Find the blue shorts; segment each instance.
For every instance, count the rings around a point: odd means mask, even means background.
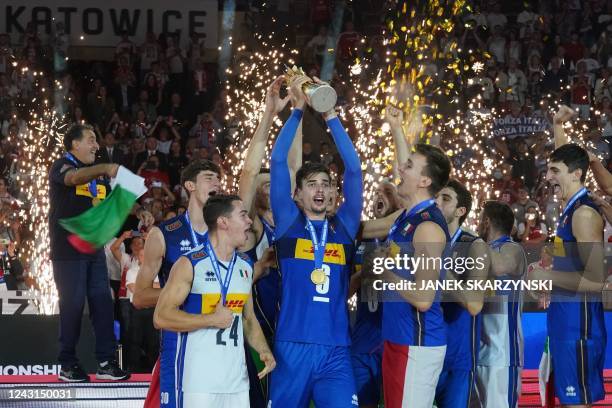
[[[297,408],[308,407],[312,398],[316,407],[327,408],[353,408],[358,407],[358,399],[356,393],[349,347],[334,346],[276,341],[274,347],[274,354],[277,365],[271,376],[270,396],[269,403],[274,408],[281,408],[286,407]]]
[[[443,370],[439,378],[436,390],[436,395],[435,400],[438,408],[469,408],[473,390],[475,383],[475,373],[471,370]]]
[[[571,405],[590,404],[603,399],[605,395],[603,377],[603,372],[606,346],[605,341],[597,340],[588,340],[562,341],[551,338],[549,344],[552,361],[555,393],[562,405]]]
[[[382,355],[379,353],[360,353],[351,355],[351,359],[359,402],[361,405],[369,405],[378,404],[381,396],[382,376]]]

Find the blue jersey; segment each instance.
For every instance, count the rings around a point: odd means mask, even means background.
[[[259,278],[253,287],[254,310],[265,336],[269,338],[273,336],[276,326],[276,321],[279,309],[281,277],[278,268],[269,268],[267,275]],[[274,230],[261,216],[260,218],[264,229],[263,233],[255,246],[245,253],[251,260],[254,263],[259,260],[265,250],[273,245],[273,238]]]
[[[429,311],[421,312],[408,302],[402,299],[400,295],[396,293],[386,294],[386,302],[383,312],[382,334],[384,339],[397,344],[412,346],[441,346],[446,345],[446,328],[440,303],[440,294],[438,290]],[[446,222],[441,212],[432,199],[427,206],[423,207],[418,211],[403,212],[396,222],[396,227],[390,231],[389,238],[391,246],[391,252],[390,257],[394,257],[400,253],[412,256],[414,252],[412,245],[413,237],[416,229],[422,222],[433,222],[441,227],[446,236],[446,241],[451,242]],[[403,279],[414,279],[414,275],[408,270],[395,271]],[[415,209],[427,202],[423,202],[413,208]],[[440,280],[444,277],[441,270]]]
[[[368,353],[382,353],[382,337],[381,332],[382,314],[383,300],[378,298],[379,293],[373,289],[372,285],[365,285],[357,291],[357,309],[355,322],[351,330],[351,351],[353,354]],[[353,261],[355,272],[360,272],[363,264],[364,251],[371,245],[374,245],[378,241],[372,240],[364,240],[358,244],[354,259]]]
[[[447,346],[443,370],[473,370],[476,368],[479,346],[481,326],[481,321],[480,314],[476,316],[472,316],[460,303],[448,301],[442,304],[444,319],[447,325],[448,333],[453,334],[448,336]],[[457,245],[452,246],[453,256],[467,258],[469,255],[470,244],[479,237],[465,231],[459,229],[459,234],[456,240]],[[468,278],[467,274],[455,274],[452,270],[448,273],[453,273],[456,279],[460,281],[464,280]]]
[[[164,238],[165,246],[165,251],[159,273],[159,278],[160,286],[163,288],[168,279],[171,268],[178,258],[190,251],[203,242],[208,233],[200,234],[194,231],[196,238],[198,242],[193,242],[192,228],[185,212],[162,223],[158,226]]]
[[[551,301],[547,315],[547,326],[549,335],[560,340],[598,339],[606,337],[606,330],[604,322],[604,314],[601,300],[595,294],[578,293],[553,286]],[[580,206],[588,206],[598,211],[597,207],[585,190],[580,190],[570,201],[559,220],[555,238],[553,256],[553,270],[561,272],[577,272],[581,274],[584,270],[584,266],[578,252],[578,245],[572,231],[572,219],[575,212]]]
[[[285,341],[337,346],[346,346],[350,344],[347,298],[351,260],[354,250],[353,237],[349,235],[340,219],[335,216],[329,219],[328,235],[322,267],[327,277],[324,283],[316,285],[311,281],[311,273],[315,267],[313,245],[307,226],[306,216],[300,211],[284,234],[276,239],[275,243],[281,275],[281,305],[275,341]],[[324,221],[311,221],[318,236],[320,236]]]

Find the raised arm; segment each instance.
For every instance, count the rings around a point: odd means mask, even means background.
[[[558,111],[554,114],[553,121],[553,130],[555,145],[555,149],[569,143],[569,140],[565,132],[563,127],[564,123],[574,118],[577,114],[574,110],[569,107],[565,105],[561,105]]]
[[[355,148],[337,116],[334,110],[326,113],[327,124],[330,130],[338,151],[344,163],[343,187],[344,201],[338,210],[337,215],[346,227],[351,237],[355,237],[359,228],[361,213],[363,206],[363,185],[361,168],[361,164]]]
[[[612,175],[602,163],[598,157],[593,154],[594,153],[589,152],[590,167],[593,172],[594,177],[598,186],[608,195],[612,195]]]
[[[292,185],[292,191],[296,190],[295,189],[295,176],[297,172],[302,165],[302,161],[303,129],[302,125],[303,121],[300,121],[293,143],[290,149],[287,161],[288,163]]]
[[[256,187],[255,180],[260,171],[262,164],[265,160],[265,151],[269,133],[275,117],[286,105],[290,97],[280,99],[280,89],[284,80],[284,76],[278,76],[268,88],[265,99],[265,109],[262,117],[254,133],[248,148],[243,168],[240,175],[239,184],[239,194],[246,208],[250,208],[255,195]]]
[[[184,312],[180,308],[187,298],[191,289],[193,277],[193,268],[190,261],[186,257],[182,257],[173,265],[169,279],[161,293],[159,300],[154,313],[154,324],[156,328],[169,330],[177,332],[189,332],[208,327],[228,328],[231,324],[233,320],[233,313],[219,302],[213,314],[195,314]]]
[[[292,96],[294,109],[283,127],[276,141],[271,155],[270,178],[270,202],[275,222],[275,230],[277,238],[282,236],[299,211],[293,199],[289,168],[287,162],[287,157],[292,144],[299,124],[303,116],[303,111],[306,101],[300,86],[309,79],[303,76],[292,79],[290,91]]]
[[[385,108],[385,119],[389,125],[395,148],[395,154],[398,167],[399,166],[406,162],[411,148],[411,143],[407,140],[402,126],[404,120],[403,111],[393,106],[390,105]]]

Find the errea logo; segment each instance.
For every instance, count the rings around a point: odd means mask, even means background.
[[[190,251],[191,249],[191,243],[189,240],[183,239],[185,240],[181,240],[179,244],[180,246],[180,250],[183,251]]]
[[[566,396],[570,397],[574,397],[576,396],[575,387],[574,387],[570,385],[566,387]]]
[[[352,397],[352,402],[351,400],[352,405],[359,406],[358,399],[357,395],[355,394],[353,394]]]

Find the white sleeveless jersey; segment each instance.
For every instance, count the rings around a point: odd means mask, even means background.
[[[208,328],[178,334],[177,345],[177,356],[175,367],[178,389],[185,393],[234,393],[248,391],[249,386],[244,347],[242,312],[251,291],[253,269],[245,254],[238,254],[233,270],[226,300],[226,307],[230,308],[234,314],[234,320],[228,329]],[[182,307],[183,311],[196,314],[212,314],[221,297],[221,287],[204,246],[201,245],[185,255],[193,265],[194,273],[191,291]],[[221,276],[224,280],[227,273],[227,264],[221,263],[220,268]]]
[[[498,291],[494,296],[485,300],[482,312],[482,325],[478,365],[483,366],[512,367],[522,367],[524,359],[523,354],[524,344],[521,320],[522,314],[523,295],[520,287],[518,290]],[[519,281],[525,279],[527,261],[523,252],[523,257],[520,274],[495,277],[495,279],[504,282],[508,280]],[[492,245],[492,250],[499,252],[503,245],[519,245],[511,241],[505,241],[497,245]]]

